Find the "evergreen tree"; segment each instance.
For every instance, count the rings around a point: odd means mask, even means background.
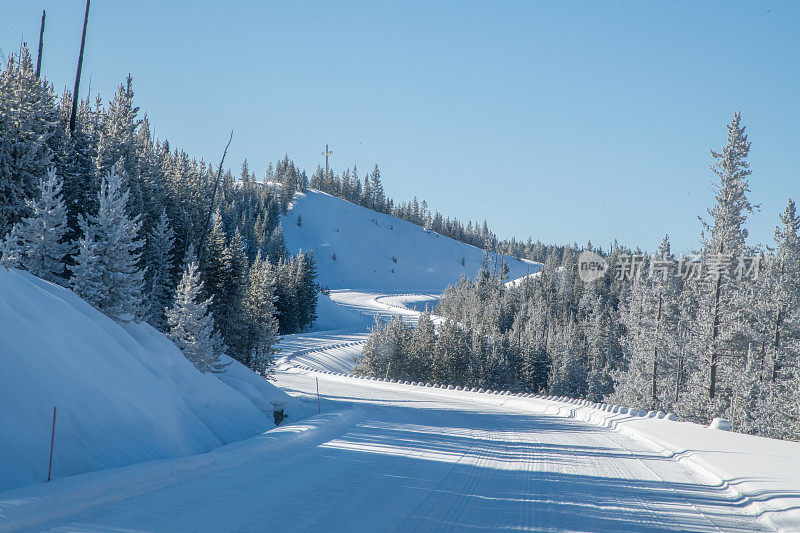
[[[702,283],[703,298],[704,302],[698,325],[701,329],[699,334],[706,346],[707,362],[704,366],[707,377],[706,399],[693,401],[694,406],[706,411],[708,417],[719,415],[730,405],[730,398],[736,378],[742,370],[732,358],[727,359],[731,364],[724,369],[724,375],[719,376],[719,358],[722,351],[745,355],[748,343],[735,335],[734,317],[737,313],[737,299],[736,288],[730,285],[726,269],[732,260],[747,251],[745,240],[748,234],[744,224],[748,215],[755,208],[746,197],[749,191],[748,178],[751,173],[747,160],[750,145],[741,122],[740,112],[736,112],[728,128],[727,143],[721,152],[711,152],[715,162],[711,168],[717,179],[715,186],[715,206],[708,211],[712,218],[711,222],[703,221],[704,259],[707,265],[723,265],[722,272],[708,276]],[[722,385],[722,397],[716,398],[718,385]]]
[[[226,285],[222,289],[221,293],[223,303],[222,307],[225,312],[225,323],[219,325],[223,333],[223,338],[229,349],[228,354],[241,362],[245,362],[249,358],[246,325],[244,321],[244,301],[247,293],[248,283],[248,262],[241,233],[238,227],[234,231],[234,235],[230,240],[228,247],[228,254],[230,258],[230,269]]]
[[[608,401],[653,409],[672,410],[674,401],[675,377],[678,370],[681,343],[680,278],[667,266],[675,261],[671,253],[669,238],[665,236],[656,255],[650,258],[649,274],[635,280],[631,287],[622,316],[625,332],[622,339],[625,367],[614,373],[615,391]]]
[[[775,438],[791,438],[800,435],[800,391],[797,387],[800,375],[800,220],[794,203],[790,198],[784,211],[779,217],[781,225],[775,229],[775,254],[769,257],[762,276],[758,279],[753,292],[747,315],[755,331],[755,341],[751,346],[751,363],[749,387],[737,397],[739,405],[747,405],[747,411],[739,415],[740,424],[737,429]]]
[[[30,215],[15,225],[3,241],[1,249],[3,263],[7,266],[19,266],[29,271],[34,275],[51,282],[65,284],[65,258],[71,251],[71,246],[64,240],[67,230],[66,207],[63,200],[61,179],[56,175],[55,168],[51,167],[46,176],[39,181],[39,197],[37,201],[27,200]]]
[[[75,241],[79,240],[80,230],[78,219],[80,214],[97,211],[97,195],[100,183],[94,166],[96,141],[92,132],[93,128],[92,120],[97,120],[87,100],[82,100],[79,106],[74,129],[69,135],[61,135],[60,153],[56,159],[57,174],[63,179],[63,194],[67,208],[68,238]],[[65,133],[69,127],[72,96],[66,91],[61,98],[61,128]]]
[[[137,160],[137,139],[136,132],[140,122],[137,118],[139,108],[133,105],[133,96],[132,79],[129,74],[124,83],[120,85],[105,114],[100,132],[95,165],[98,176],[105,176],[116,164],[115,173],[120,174],[124,185],[130,189],[130,198],[127,212],[138,214],[145,212],[147,207],[145,202],[149,199],[139,176],[139,164]]]
[[[167,319],[170,330],[169,337],[197,369],[204,373],[211,372],[218,372],[222,370],[219,359],[226,349],[219,334],[215,330],[213,315],[209,309],[211,300],[203,297],[203,285],[193,251],[191,248],[187,255],[185,268],[176,292],[173,305],[167,312]]]
[[[173,272],[174,268],[173,253],[175,245],[175,234],[170,224],[165,210],[163,210],[152,232],[148,233],[145,252],[147,268],[145,275],[146,298],[147,310],[145,317],[147,322],[160,331],[167,331],[166,312],[174,292]]]
[[[83,235],[79,242],[76,264],[70,267],[73,274],[71,285],[74,291],[106,315],[117,320],[129,321],[135,318],[141,309],[141,296],[143,275],[138,266],[142,244],[138,237],[139,226],[138,217],[130,218],[126,212],[129,193],[123,189],[120,177],[112,170],[102,182],[98,198],[98,214],[80,218],[80,224]]]
[[[727,143],[721,152],[710,151],[715,163],[710,167],[717,180],[714,184],[716,204],[707,211],[712,218],[711,223],[701,219],[704,230],[704,239],[706,254],[728,254],[735,256],[744,251],[748,231],[744,225],[748,215],[757,207],[751,204],[747,197],[749,190],[748,178],[751,174],[747,157],[749,153],[750,143],[745,132],[745,127],[741,123],[741,114],[737,111],[727,127],[728,131]]]
[[[245,364],[256,372],[265,377],[271,375],[274,364],[274,345],[277,339],[278,325],[276,318],[275,299],[275,278],[272,267],[259,253],[249,270],[247,290],[243,301],[244,317],[247,326],[246,337],[246,355]]]
[[[46,174],[53,161],[53,137],[58,126],[58,114],[51,88],[44,81],[37,78],[27,44],[23,43],[19,58],[10,55],[5,69],[0,74],[0,236],[5,235],[13,225],[29,213],[26,201],[34,198],[40,178]]]
[[[369,179],[369,174],[364,175],[363,191],[360,204],[364,207],[371,209],[374,209],[374,196],[371,185]]]
[[[213,223],[204,248],[203,273],[205,293],[208,298],[213,297],[211,304],[211,310],[214,315],[216,326],[223,333],[228,322],[228,314],[226,289],[233,285],[231,249],[228,245],[227,238],[224,228],[221,212],[217,210],[213,216]]]
[[[282,257],[275,267],[276,287],[276,293],[275,306],[279,323],[279,332],[281,335],[297,333],[301,331],[299,324],[300,322],[297,295],[295,290],[297,277],[294,274],[296,258],[287,259]]]
[[[371,198],[370,204],[372,209],[381,212],[386,212],[386,203],[379,169],[376,163],[371,174],[370,190]]]
[[[303,331],[310,327],[317,318],[316,308],[319,291],[319,287],[316,282],[317,273],[315,256],[313,251],[305,253],[301,250],[297,257],[295,270],[294,283],[297,304],[298,326],[298,331]]]
[[[286,247],[282,226],[279,224],[272,232],[269,239],[266,251],[267,257],[271,263],[276,264],[282,259],[286,258],[288,254]]]

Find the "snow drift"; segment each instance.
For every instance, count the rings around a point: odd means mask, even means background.
[[[273,428],[271,400],[284,402],[292,419],[300,416],[304,406],[236,362],[231,364],[228,375],[201,374],[164,335],[147,325],[132,323],[122,326],[108,318],[68,290],[23,272],[0,268],[0,491],[45,481],[47,477],[53,406],[59,407],[55,435],[54,476],[61,477],[145,461],[206,452],[224,444],[244,439]]]
[[[315,190],[295,195],[292,209],[281,219],[287,246],[293,254],[300,249],[315,251],[320,283],[332,289],[346,288],[351,289],[377,290],[383,292],[441,292],[446,286],[458,282],[462,274],[473,278],[482,266],[484,250],[435,233],[393,216],[379,213]],[[539,271],[541,264],[500,255],[510,267],[509,278],[514,279]],[[298,216],[303,224],[298,226]]]

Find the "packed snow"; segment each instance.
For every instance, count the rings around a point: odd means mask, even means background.
[[[112,529],[158,531],[192,530],[357,531],[393,530],[408,531],[519,530],[582,531],[763,531],[771,526],[732,486],[690,467],[660,446],[570,414],[570,406],[560,401],[397,384],[319,373],[293,370],[279,373],[278,384],[294,395],[313,398],[319,382],[322,415],[219,450],[191,469],[180,458],[159,463],[162,481],[134,479],[134,490],[127,485],[132,472],[99,472],[86,477],[111,486],[117,497],[98,497],[97,505],[61,501],[57,486],[36,493],[52,501],[47,522],[35,523],[23,506],[13,507],[6,502],[32,500],[34,494],[25,489],[0,496],[0,506],[39,531],[98,531]],[[709,433],[707,442],[726,448],[731,433],[700,429]],[[649,424],[680,431],[682,424],[663,419],[648,419]],[[768,489],[761,497],[767,499],[775,494]]]
[[[200,374],[168,339],[149,326],[135,323],[120,325],[100,313],[70,291],[20,271],[0,268],[0,338],[2,342],[2,369],[0,379],[0,491],[46,481],[54,405],[57,409],[53,471],[56,478],[141,462],[207,452],[222,445],[257,435],[274,427],[270,401],[286,402],[290,416],[303,416],[309,409],[240,365],[232,363],[222,381],[214,374]]]

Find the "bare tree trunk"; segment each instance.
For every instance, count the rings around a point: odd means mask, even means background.
[[[713,314],[713,320],[711,334],[709,378],[709,384],[708,395],[710,399],[714,399],[716,390],[717,354],[717,347],[716,345],[719,334],[720,310],[720,304],[722,276],[718,275],[715,285],[715,300]],[[722,254],[724,249],[724,245],[720,243],[720,254]]]
[[[90,4],[90,0],[86,0],[85,13],[82,35],[75,81],[73,95],[69,127],[71,135],[74,131],[76,126],[76,117],[79,98],[79,90],[83,59],[84,55],[85,42],[89,11]]]
[[[225,148],[220,162],[218,168],[218,170],[214,185],[204,228],[199,242],[197,248],[197,254],[198,262],[202,264],[202,250],[209,229],[214,206],[215,198],[218,187],[221,177],[223,165],[228,149],[232,140],[233,130],[231,130],[230,136]]]
[[[777,379],[780,368],[779,352],[780,342],[780,328],[783,317],[783,307],[779,297],[775,307],[777,307],[776,318],[774,327],[773,346],[773,364],[771,380],[774,383]],[[783,256],[781,259],[781,264],[779,282],[782,283],[784,271]]]
[[[674,400],[677,405],[679,399],[681,380],[683,372],[684,356],[684,348],[682,344],[676,372],[676,377],[674,395]]]
[[[40,78],[41,70],[41,66],[43,50],[43,37],[45,26],[46,11],[43,10],[41,21],[40,32],[39,45],[37,57],[36,75],[37,79]]]
[[[656,336],[652,364],[651,401],[653,410],[656,410],[657,406],[657,383],[658,361],[658,344],[660,341],[660,324],[662,312],[663,293],[659,291],[659,298],[656,325]]]

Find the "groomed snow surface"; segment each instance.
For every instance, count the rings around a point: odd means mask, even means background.
[[[280,372],[279,383],[293,394],[313,397],[319,381],[322,414],[205,455],[153,463],[62,480],[56,483],[0,494],[4,514],[38,531],[263,531],[457,531],[476,530],[621,531],[756,531],[770,529],[743,497],[713,476],[692,469],[665,449],[628,434],[571,416],[567,402],[416,386],[295,370]],[[727,449],[730,433],[694,428],[706,432],[705,443]],[[42,523],[9,502],[28,502],[52,520]],[[680,431],[682,423],[649,419],[648,423]],[[86,504],[87,497],[61,503],[72,494],[89,495],[97,504]],[[791,470],[779,474],[787,480]],[[62,509],[68,516],[56,518]]]
[[[0,354],[0,525],[0,530],[67,531],[482,531],[515,530],[576,531],[753,531],[777,528],[800,532],[800,444],[730,433],[672,420],[661,415],[561,398],[524,397],[499,391],[465,391],[434,384],[397,383],[349,376],[371,323],[398,313],[411,323],[442,287],[461,275],[451,270],[470,247],[457,242],[447,253],[423,243],[455,243],[313,191],[294,202],[303,215],[302,238],[287,231],[290,248],[315,248],[337,240],[337,264],[321,264],[321,280],[335,290],[321,302],[317,331],[282,338],[277,384],[284,393],[235,362],[223,376],[200,375],[163,336],[144,325],[119,326],[65,290],[22,273],[0,269]],[[52,406],[59,405],[54,482],[46,483]],[[286,402],[289,422],[272,431],[272,402]],[[405,256],[419,263],[401,272],[382,267],[399,249],[397,266]],[[381,248],[377,230],[389,240],[393,231],[407,232],[396,246]],[[315,226],[341,219],[339,238]],[[339,255],[364,254],[340,270]],[[478,269],[481,253],[464,261]]]

